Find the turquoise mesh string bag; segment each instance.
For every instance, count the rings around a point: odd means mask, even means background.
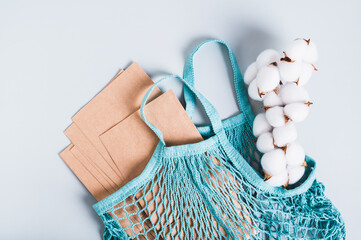
[[[195,97],[199,98],[211,121],[211,126],[198,128],[207,139],[200,143],[171,147],[165,146],[161,133],[157,128],[146,121],[143,110],[146,100],[154,86],[147,93],[141,109],[143,119],[151,127],[161,140],[143,173],[111,196],[94,205],[94,208],[105,224],[104,239],[341,239],[345,238],[345,227],[340,215],[333,205],[324,195],[324,186],[315,180],[315,162],[307,156],[309,169],[301,183],[289,190],[271,187],[264,182],[261,173],[252,168],[250,163],[257,161],[251,126],[253,119],[240,73],[233,54],[227,46],[235,75],[235,81],[241,114],[221,122],[218,114],[211,104],[193,88],[193,83],[188,78],[185,87],[190,94],[187,103]],[[185,76],[191,76],[187,70],[187,63]],[[214,40],[225,45],[222,41]],[[191,105],[187,105],[188,112]]]
[[[263,223],[259,222],[263,229],[269,229],[263,237],[270,236],[276,239],[280,238],[299,239],[309,238],[310,239],[341,239],[345,238],[345,226],[340,214],[330,201],[324,194],[324,188],[323,184],[315,180],[309,189],[305,192],[306,188],[304,188],[305,182],[310,182],[314,177],[314,172],[315,168],[313,160],[307,157],[306,161],[312,164],[299,184],[290,187],[293,191],[287,190],[278,200],[270,198],[268,205],[278,205],[278,202],[283,202],[278,209],[279,216],[276,214],[270,218],[264,217]],[[261,153],[256,150],[255,143],[255,138],[253,135],[252,130],[254,115],[248,100],[247,94],[239,68],[235,57],[229,46],[224,41],[218,40],[208,40],[197,46],[191,53],[186,62],[184,72],[184,78],[190,85],[194,86],[194,56],[202,46],[211,43],[217,43],[224,46],[227,50],[230,61],[233,71],[234,82],[239,108],[241,113],[236,116],[223,120],[222,122],[228,139],[237,151],[241,153],[243,161],[247,161],[250,166],[259,173],[261,178],[263,175],[260,160]],[[186,110],[191,118],[195,107],[195,98],[191,91],[185,86],[184,91],[184,98],[186,102]],[[197,128],[204,138],[214,135],[211,126],[203,126]],[[280,234],[276,233],[276,229],[283,228],[292,230],[289,234]],[[287,215],[287,219],[294,219],[290,222],[285,221],[284,215]],[[302,204],[308,202],[313,204],[302,207]],[[271,207],[268,211],[274,211]],[[248,171],[253,171],[249,168]]]
[[[146,121],[144,114],[144,105],[150,93],[161,81],[159,81],[148,91],[141,105],[141,114],[143,119],[158,136],[160,141],[153,155],[142,174],[110,196],[93,206],[96,211],[102,219],[105,225],[104,239],[307,239],[335,239],[344,237],[344,230],[343,223],[338,213],[333,207],[330,201],[324,197],[322,185],[315,182],[314,170],[315,164],[312,159],[306,158],[311,170],[301,185],[290,190],[271,187],[265,183],[259,173],[251,167],[229,141],[217,112],[209,102],[188,83],[184,83],[194,95],[199,99],[211,121],[211,130],[213,135],[198,143],[171,147],[167,147],[164,142],[160,130]]]

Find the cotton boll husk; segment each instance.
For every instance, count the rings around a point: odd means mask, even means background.
[[[295,126],[292,122],[288,122],[283,126],[274,128],[273,131],[272,130],[275,145],[279,147],[284,147],[288,144],[295,141],[297,138],[297,131]]]
[[[303,103],[290,103],[285,106],[283,110],[285,115],[289,118],[294,122],[300,122],[304,120],[308,116],[309,112],[309,108],[310,108],[307,104]]]
[[[268,93],[263,97],[263,102],[264,106],[269,107],[279,106],[283,105],[282,99],[281,98],[278,94],[273,91],[272,91]]]
[[[276,106],[268,109],[267,108],[265,115],[268,122],[272,127],[280,127],[286,124],[286,119],[284,115],[283,107],[277,106]]]
[[[301,86],[305,85],[310,79],[314,70],[314,68],[311,64],[304,62],[302,62],[301,70],[297,82],[298,85]]]
[[[303,166],[298,166],[300,167],[288,168],[288,172],[289,184],[293,184],[298,182],[301,179],[305,172],[305,167]]]
[[[288,57],[293,60],[301,61],[304,57],[307,45],[307,42],[302,39],[295,39],[286,49],[286,51],[285,51]]]
[[[262,134],[258,137],[256,144],[257,149],[261,152],[264,153],[274,150],[273,136],[271,132],[266,132]]]
[[[256,60],[257,68],[259,69],[270,64],[274,62],[278,62],[280,58],[280,54],[276,51],[272,49],[268,49],[266,50],[265,50],[259,54]]]
[[[259,136],[263,133],[268,132],[272,130],[272,127],[268,122],[266,118],[265,113],[259,113],[255,118],[253,124],[253,132],[254,136],[258,137]]]
[[[305,159],[305,152],[302,146],[299,144],[295,142],[294,142],[287,145],[286,152],[285,154],[288,167],[292,168],[293,167],[301,166],[304,163]]]
[[[306,48],[305,53],[303,57],[303,61],[311,64],[315,63],[318,59],[318,53],[316,45],[315,46],[314,42],[310,41]]]
[[[287,184],[288,180],[288,171],[286,170],[281,173],[277,175],[271,177],[267,180],[265,182],[272,186],[277,187],[279,187]]]
[[[261,164],[264,172],[270,175],[271,176],[275,176],[281,173],[286,170],[286,160],[285,155],[283,150],[279,149],[276,149],[271,151],[264,154],[261,159]]]
[[[284,104],[288,104],[296,102],[301,102],[305,103],[309,101],[309,96],[306,90],[303,86],[299,86],[295,83],[287,83],[287,84],[281,87],[279,91],[279,95],[281,98]]]
[[[300,74],[301,68],[301,63],[303,62],[297,61],[294,62],[280,61],[278,66],[280,75],[281,78],[283,83],[288,82],[296,82]]]
[[[256,62],[254,62],[250,64],[247,68],[244,75],[244,80],[245,84],[249,85],[256,77],[258,70]]]
[[[257,86],[259,90],[263,93],[266,93],[272,91],[279,85],[280,79],[278,68],[274,66],[265,66],[261,68],[260,68],[257,74],[256,79]]]
[[[259,96],[258,90],[256,82],[256,80],[253,80],[249,85],[248,90],[248,94],[251,99],[258,101],[262,101],[262,97]]]

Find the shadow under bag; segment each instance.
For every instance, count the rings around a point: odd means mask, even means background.
[[[169,76],[155,83],[148,91],[143,100],[141,107],[141,115],[146,124],[156,133],[160,141],[153,155],[142,174],[108,197],[93,206],[105,224],[104,239],[308,239],[345,239],[345,227],[340,215],[329,199],[324,196],[324,186],[315,179],[315,163],[311,158],[305,157],[309,167],[302,182],[291,189],[276,188],[265,183],[260,168],[258,153],[255,147],[252,129],[253,116],[235,57],[227,45],[218,39],[205,42],[219,42],[227,47],[233,70],[238,102],[242,113],[234,117],[221,121],[219,114],[206,98],[194,89],[193,56],[202,44],[194,50],[188,59],[185,67],[184,80],[178,76]],[[144,112],[144,106],[152,90],[161,82],[172,77],[177,78],[184,82],[187,111],[191,117],[195,104],[195,98],[198,98],[211,122],[210,126],[197,128],[206,140],[198,143],[169,147],[165,145],[162,134],[158,128],[147,121]]]

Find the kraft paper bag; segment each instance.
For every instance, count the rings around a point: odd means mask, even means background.
[[[117,161],[117,165],[122,171],[126,173],[127,178],[121,185],[125,184],[141,173],[148,162],[159,140],[143,121],[140,116],[139,111],[137,111],[100,137],[105,139],[109,137],[111,142],[117,142],[118,138],[123,139],[119,146],[122,150],[127,149],[126,157],[120,161]],[[146,105],[145,112],[150,121],[158,125],[160,129],[164,131],[164,136],[168,145],[175,145],[198,142],[203,140],[200,135],[178,100],[172,91],[169,91]],[[155,236],[153,231],[148,231],[151,225],[150,220],[146,220],[141,228],[140,222],[147,218],[147,212],[143,211],[138,215],[137,211],[143,207],[130,204],[135,200],[129,198],[125,200],[125,204],[128,205],[127,210],[128,214],[131,214],[131,219],[124,218],[120,220],[120,225],[125,228],[133,223],[140,223],[135,225],[133,229],[128,229],[126,233],[131,236],[137,233],[146,230],[148,236]],[[80,177],[77,172],[73,170],[77,176],[87,187],[92,194],[94,186],[84,183],[84,176],[88,174],[82,172]],[[139,146],[136,148],[125,145],[134,141],[141,141],[142,151],[139,151]],[[81,137],[81,132],[72,125],[67,131]],[[83,163],[87,159],[82,157],[79,149],[74,146],[72,149],[75,155],[80,159],[84,158]],[[121,208],[113,213],[118,218],[125,217],[125,213]],[[89,167],[88,169],[94,175],[95,169]],[[102,178],[101,174],[98,173],[96,178]],[[96,185],[104,191],[104,186]],[[154,211],[155,207],[154,205],[149,210]],[[70,161],[64,159],[68,166]],[[65,158],[65,152],[60,155]],[[80,147],[84,144],[77,142]],[[68,134],[72,140],[75,138]],[[152,196],[147,196],[148,201]],[[144,208],[144,202],[135,204],[143,204]],[[92,163],[88,161],[88,166]],[[160,226],[157,226],[159,231]]]
[[[94,165],[94,168],[102,174],[98,180],[103,186],[111,184],[111,191],[108,187],[109,192],[114,192],[119,188],[117,184],[120,180],[119,176],[117,176],[114,170],[110,169],[109,165],[100,155],[96,150],[89,140],[81,131],[76,125],[74,122],[65,132],[65,133],[72,142],[72,147],[69,149],[75,151],[74,144],[77,145],[77,154],[83,151],[82,155],[82,159],[91,161],[88,163]],[[122,68],[105,88],[112,82],[121,74],[125,71]],[[83,160],[83,165],[87,166],[88,162],[86,165]],[[74,153],[72,157],[76,157]],[[98,175],[94,175],[96,179]],[[107,173],[109,176],[108,178]]]
[[[112,189],[110,192],[113,192],[120,188],[120,183],[123,181],[113,169],[109,164],[100,154],[95,148],[89,140],[83,133],[76,124],[73,123],[64,131],[67,136],[76,147],[80,149],[80,150],[88,161],[88,164],[95,166],[99,172],[103,173],[104,177],[109,183]]]
[[[100,136],[101,139],[118,168],[123,170],[126,182],[128,182],[141,174],[152,155],[159,141],[158,137],[155,134],[143,121],[139,110]],[[145,106],[145,113],[147,120],[157,127],[162,131],[164,139],[167,145],[171,146],[194,143],[202,141],[203,139],[172,90],[171,89]],[[143,193],[138,193],[135,197],[141,206],[139,209],[145,209],[146,203],[153,202],[148,207],[149,211],[145,212],[148,216],[152,215],[151,220],[153,224],[155,224],[158,231],[163,230],[166,232],[172,228],[175,219],[163,217],[160,222],[158,216],[165,216],[163,211],[170,211],[171,201],[163,201],[159,196],[154,202],[153,197],[159,194],[159,186],[155,185],[152,191],[145,191],[149,194],[143,197]],[[121,219],[120,226],[126,227]],[[158,205],[158,214],[154,214]],[[174,213],[175,217],[178,214]]]
[[[74,146],[73,144],[70,144],[64,151],[60,153],[60,156],[69,167],[79,179],[88,190],[95,198],[98,202],[99,201],[103,199],[109,195],[110,193],[88,170],[86,166],[81,163],[70,151]]]
[[[106,87],[76,114],[72,119],[76,125],[87,138],[92,145],[113,170],[120,178],[124,183],[123,173],[117,167],[99,138],[100,135],[110,128],[121,121],[140,107],[141,101],[146,91],[154,82],[149,77],[140,67],[137,63],[133,63],[122,73],[118,76]],[[161,94],[161,92],[157,87],[151,96],[151,100],[155,98]],[[91,152],[86,154],[90,155],[89,159],[98,158],[98,156],[93,156]]]

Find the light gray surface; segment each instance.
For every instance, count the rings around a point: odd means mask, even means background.
[[[162,72],[182,74],[185,58],[195,45],[208,38],[219,38],[227,41],[234,50],[242,71],[253,61],[261,50],[272,47],[279,50],[296,37],[311,37],[318,45],[320,60],[317,64],[319,70],[307,86],[314,103],[310,116],[304,123],[298,125],[300,141],[304,146],[308,154],[316,159],[318,166],[318,177],[326,186],[326,192],[341,212],[346,222],[348,239],[358,239],[361,212],[360,179],[361,159],[360,155],[361,141],[360,113],[361,65],[361,1],[238,1],[190,1],[15,1],[0,0],[0,129],[0,187],[1,191],[0,220],[0,239],[100,239],[103,225],[91,207],[96,202],[57,155],[69,142],[63,132],[71,122],[71,116],[107,84],[120,68],[125,68],[132,61],[136,61],[152,76],[157,76]],[[197,87],[214,103],[224,118],[237,113],[229,78],[219,48],[213,46],[200,53],[196,60]],[[196,122],[202,122],[197,114]]]

